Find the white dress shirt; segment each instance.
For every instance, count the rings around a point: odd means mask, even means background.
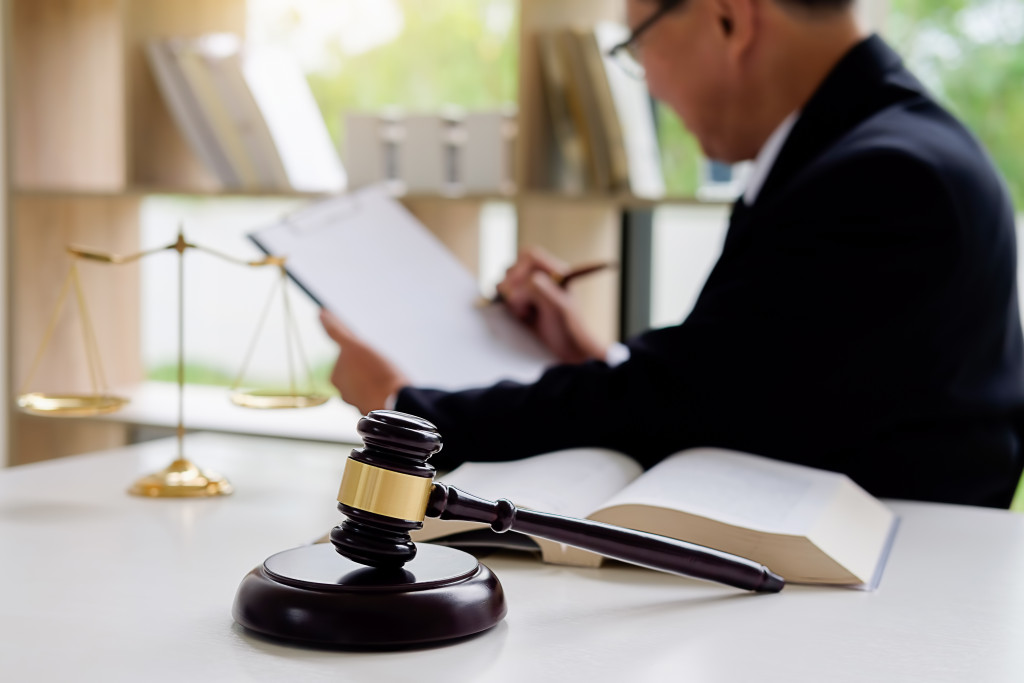
[[[754,161],[747,182],[742,201],[748,206],[753,206],[780,152],[799,116],[799,112],[793,112],[782,121],[765,142]]]

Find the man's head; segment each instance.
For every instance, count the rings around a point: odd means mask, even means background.
[[[790,113],[802,107],[837,61],[863,36],[854,17],[853,0],[627,0],[628,24],[635,29],[658,13],[663,14],[638,35],[633,46],[643,66],[652,94],[672,107],[698,140],[708,157],[730,162],[753,158],[774,128]]]

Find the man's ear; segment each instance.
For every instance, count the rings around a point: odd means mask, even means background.
[[[714,6],[722,36],[729,43],[729,54],[736,59],[742,58],[753,43],[757,31],[760,12],[760,3],[772,0],[713,0]]]

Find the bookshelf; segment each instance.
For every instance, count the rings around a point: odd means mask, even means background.
[[[151,74],[142,48],[149,38],[226,31],[245,35],[245,0],[9,0],[3,4],[5,172],[2,180],[5,222],[3,257],[7,287],[3,319],[5,348],[3,413],[9,427],[0,464],[16,464],[125,444],[129,427],[116,421],[50,420],[13,412],[11,406],[38,346],[69,263],[64,248],[70,241],[120,253],[138,250],[140,201],[148,195],[265,196],[261,193],[223,192],[188,147],[168,113]],[[519,146],[517,150],[517,195],[457,197],[409,196],[402,201],[473,270],[478,266],[480,208],[488,200],[512,201],[517,207],[521,243],[542,245],[569,262],[620,259],[623,208],[650,208],[655,203],[617,195],[563,196],[550,191],[542,151],[552,144],[533,41],[539,31],[565,26],[587,26],[600,19],[622,19],[623,0],[520,0]],[[111,387],[141,382],[138,267],[102,268],[82,267],[82,280],[90,298],[90,314],[102,336],[105,370]],[[75,316],[64,314],[32,388],[87,392],[89,384]],[[576,290],[590,326],[608,341],[618,336],[619,273],[610,271],[587,279]]]

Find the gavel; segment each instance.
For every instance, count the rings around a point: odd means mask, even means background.
[[[409,532],[421,528],[425,517],[486,523],[495,532],[515,531],[588,550],[610,558],[666,572],[713,581],[755,592],[780,592],[786,581],[761,564],[738,556],[672,538],[592,521],[519,508],[507,499],[487,500],[434,480],[436,470],[427,460],[442,447],[441,437],[434,425],[424,419],[393,411],[378,410],[361,418],[357,427],[366,447],[353,449],[346,466],[338,498],[338,509],[347,517],[330,532],[330,540],[337,552],[356,563],[385,570],[398,569],[415,558],[417,550]]]

